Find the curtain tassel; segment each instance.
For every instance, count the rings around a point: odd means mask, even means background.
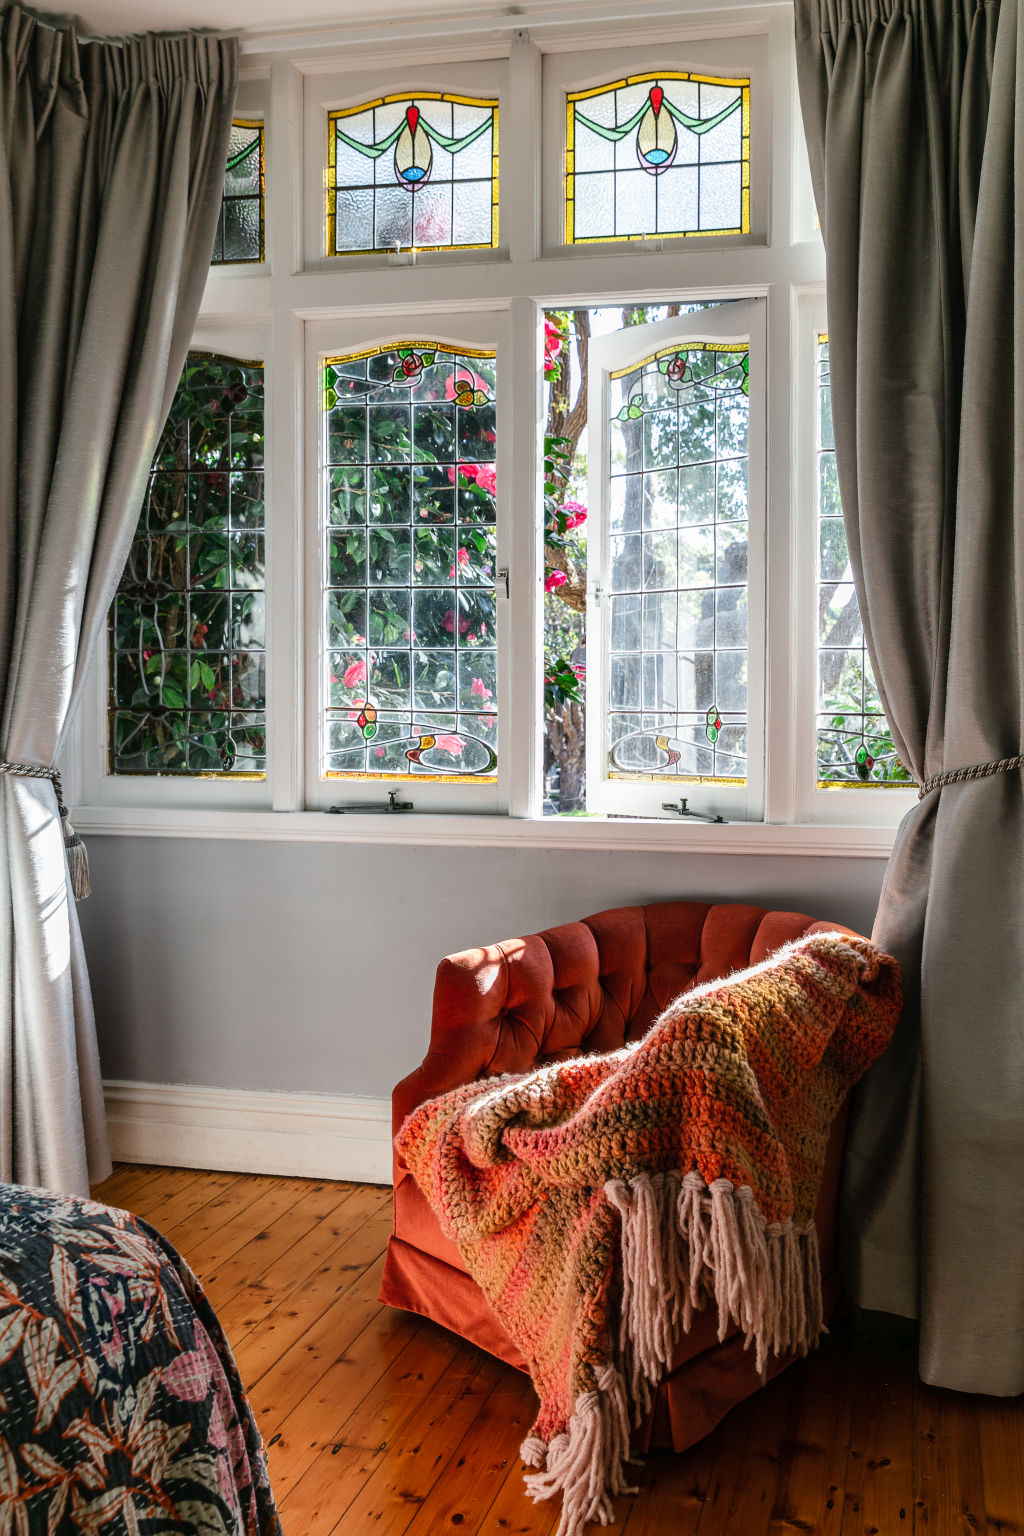
[[[60,810],[65,849],[71,879],[72,891],[77,902],[83,900],[91,895],[91,881],[88,854],[86,846],[80,835],[71,824],[67,809],[62,805]]]

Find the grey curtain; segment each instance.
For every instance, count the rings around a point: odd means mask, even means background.
[[[872,662],[900,756],[919,780],[1024,751],[1024,79],[1017,0],[794,0],[801,102],[828,262],[828,316],[838,470],[852,557]],[[855,1103],[844,1173],[842,1220],[844,1278],[861,1305],[920,1317],[920,1374],[935,1385],[1007,1396],[1024,1390],[1024,934],[1020,905],[1024,868],[1024,781],[1020,769],[935,788],[904,818],[887,871],[873,937],[902,962],[908,1002],[897,1040],[864,1082]]]
[[[173,394],[199,307],[214,237],[236,84],[237,43],[209,36],[140,37],[117,43],[81,43],[72,27],[48,27],[16,4],[0,8],[0,756],[11,764],[54,765],[125,562],[142,501],[148,465]],[[0,774],[0,1178],[84,1193],[109,1167],[91,997],[53,787],[49,780]]]

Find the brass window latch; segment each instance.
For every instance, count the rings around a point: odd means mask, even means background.
[[[662,802],[662,809],[690,819],[696,819],[709,824],[726,824],[725,819],[722,815],[713,816],[700,813],[689,809],[687,798],[680,798],[678,805],[674,802]]]

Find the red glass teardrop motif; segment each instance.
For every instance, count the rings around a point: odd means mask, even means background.
[[[664,95],[663,89],[659,86],[653,86],[650,92],[650,98],[653,109],[656,116],[660,113]]]
[[[416,106],[412,105],[407,108],[406,117],[411,132],[415,134],[420,114],[419,110]]]

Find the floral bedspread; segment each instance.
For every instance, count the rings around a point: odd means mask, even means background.
[[[88,1201],[0,1184],[0,1536],[281,1536],[260,1436],[219,1321],[186,1263],[156,1231],[129,1213]]]

